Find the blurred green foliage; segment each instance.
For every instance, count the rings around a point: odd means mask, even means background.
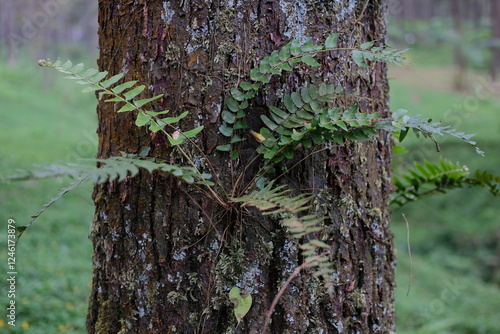
[[[500,307],[500,209],[497,198],[492,197],[486,189],[463,189],[453,190],[445,195],[438,195],[412,203],[393,213],[392,224],[398,256],[396,301],[398,333],[408,334],[461,333],[465,334],[498,333],[500,322],[497,311]],[[436,163],[442,157],[468,166],[470,170],[483,169],[500,175],[500,150],[497,144],[500,138],[500,119],[498,115],[500,103],[493,85],[488,82],[488,75],[484,73],[468,74],[469,91],[460,93],[453,91],[451,78],[453,71],[450,62],[440,56],[441,48],[434,49],[431,55],[417,45],[415,50],[410,51],[409,58],[418,65],[403,69],[392,68],[389,72],[391,79],[391,109],[405,108],[414,114],[421,114],[454,126],[458,130],[477,134],[474,138],[487,157],[480,157],[469,147],[454,139],[444,138],[440,141],[441,153],[436,152],[432,144],[410,138],[404,144],[409,153],[394,157],[398,165],[402,166],[426,159]],[[406,235],[407,229],[402,213],[408,218],[410,232],[410,243],[413,261],[411,274]]]
[[[91,189],[89,185],[80,188],[54,205],[46,215],[41,216],[31,230],[20,240],[17,248],[16,327],[9,326],[5,320],[0,325],[0,333],[85,333],[85,317],[91,280],[91,244],[87,236],[93,213],[93,207],[90,197]],[[97,143],[96,128],[95,97],[79,93],[79,88],[66,83],[40,69],[37,63],[20,60],[18,66],[10,67],[0,64],[0,102],[2,100],[0,142],[0,174],[5,175],[18,168],[29,168],[35,163],[46,164],[61,160],[74,162],[78,159],[95,157]],[[68,178],[5,184],[0,182],[0,211],[2,215],[2,227],[6,229],[6,221],[10,218],[15,219],[17,225],[24,225],[30,216],[39,210],[43,204],[58,193],[58,189],[69,184]],[[7,254],[3,251],[0,255],[4,274],[6,272]],[[6,238],[1,238],[0,249],[6,249]],[[3,279],[0,284],[2,292],[6,283]]]

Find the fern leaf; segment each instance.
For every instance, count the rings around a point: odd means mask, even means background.
[[[479,149],[476,142],[470,139],[475,135],[462,132],[460,132],[448,126],[444,126],[439,122],[432,122],[432,120],[428,118],[423,118],[419,115],[411,116],[413,117],[408,116],[406,110],[401,109],[394,113],[393,114],[393,129],[400,132],[399,141],[402,142],[411,128],[417,137],[421,135],[432,140],[435,143],[437,151],[441,151],[435,137],[436,135],[440,136],[449,135],[460,139],[473,146],[478,154],[484,156],[484,152]]]
[[[18,227],[18,233],[17,238],[19,239],[25,231],[25,230],[29,228],[37,218],[41,215],[52,205],[60,199],[69,192],[79,186],[79,185],[88,181],[89,180],[85,178],[81,178],[69,186],[65,188],[60,189],[58,195],[50,199],[47,203],[43,205],[42,209],[30,217],[30,218],[26,225]]]
[[[468,186],[487,188],[494,196],[500,196],[500,192],[497,185],[500,184],[500,177],[486,171],[477,170],[471,178],[468,168],[441,158],[437,165],[425,160],[423,164],[415,162],[413,169],[409,169],[394,177],[395,192],[391,196],[391,203],[397,207],[401,207],[410,202],[415,201],[436,193],[443,193],[447,191]]]
[[[272,181],[260,190],[256,190],[248,195],[237,198],[231,198],[235,202],[242,203],[242,206],[253,206],[257,208],[265,215],[281,215],[281,224],[287,228],[292,237],[299,242],[308,236],[323,229],[320,225],[324,220],[324,217],[318,218],[315,214],[301,215],[302,212],[309,210],[309,203],[312,197],[302,194],[291,198],[290,191],[283,186],[273,187]],[[313,238],[305,242],[302,242],[299,246],[304,257],[304,263],[308,263],[307,267],[314,270],[313,276],[320,276],[324,279],[325,286],[329,291],[333,287],[332,270],[333,265],[330,261],[328,256],[331,246],[320,240]],[[322,252],[327,248],[328,252]]]

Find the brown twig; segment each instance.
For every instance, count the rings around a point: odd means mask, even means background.
[[[284,284],[278,292],[273,301],[270,308],[266,313],[266,317],[264,321],[264,324],[262,329],[261,334],[265,334],[268,325],[275,308],[279,300],[283,294],[286,289],[294,278],[304,269],[310,264],[331,252],[328,250],[318,255],[308,259],[298,267],[294,271],[288,278]]]

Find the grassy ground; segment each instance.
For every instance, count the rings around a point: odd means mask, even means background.
[[[396,294],[398,333],[417,333],[421,334],[442,333],[498,333],[500,329],[500,319],[497,314],[500,307],[500,208],[498,199],[493,198],[486,190],[474,189],[461,189],[408,205],[393,214],[393,228],[398,255],[397,279],[398,283]],[[475,138],[486,154],[486,158],[477,155],[472,147],[443,137],[440,153],[435,152],[433,144],[411,139],[404,143],[411,151],[402,158],[403,162],[426,159],[435,162],[442,156],[452,161],[467,165],[472,170],[485,169],[500,175],[500,150],[497,143],[500,138],[500,125],[498,92],[498,88],[488,82],[488,78],[480,74],[470,74],[468,78],[468,90],[458,93],[452,91],[454,70],[446,66],[415,66],[405,68],[391,68],[391,103],[393,110],[401,108],[407,109],[413,114],[421,114],[443,122],[465,132],[477,134]],[[408,256],[407,231],[402,212],[408,218],[411,238],[412,262]],[[410,56],[419,62],[424,54],[419,50]]]
[[[91,244],[87,237],[93,210],[90,200],[90,187],[86,186],[65,197],[41,216],[25,234],[18,244],[16,258],[17,274],[16,291],[17,319],[16,328],[7,325],[3,310],[0,322],[0,333],[85,333],[85,318],[91,275]],[[96,124],[94,96],[79,94],[79,87],[71,86],[59,79],[54,81],[49,70],[38,67],[36,63],[24,63],[18,67],[8,68],[0,66],[1,129],[0,134],[0,167],[3,175],[18,168],[29,168],[33,163],[48,164],[58,161],[75,161],[80,158],[94,157],[97,140],[95,132]],[[0,184],[0,210],[3,230],[0,234],[5,236],[7,219],[14,219],[18,225],[25,225],[31,215],[38,211],[44,203],[57,194],[59,188],[67,186],[70,181],[61,179]],[[3,250],[0,254],[2,266],[2,272],[6,272],[7,253]],[[6,281],[3,277],[0,284],[4,294]],[[2,236],[0,248],[6,250],[5,240]],[[2,309],[6,309],[7,301],[2,296]]]
[[[496,311],[500,309],[499,224],[500,209],[497,202],[484,191],[466,189],[412,204],[394,213],[393,226],[398,254],[397,289],[396,293],[398,324],[398,333],[499,333],[500,322]],[[57,203],[38,219],[22,238],[17,248],[17,326],[13,331],[2,314],[0,332],[15,333],[83,333],[91,270],[91,245],[87,235],[93,211],[90,199],[91,186],[78,189]],[[68,161],[95,156],[96,121],[93,95],[79,94],[79,89],[59,77],[55,81],[50,70],[38,68],[36,64],[24,63],[20,67],[10,68],[0,65],[0,98],[1,102],[0,163],[2,174],[17,168],[28,168],[34,163],[48,164],[59,160]],[[393,109],[403,108],[450,123],[465,131],[478,134],[477,139],[487,156],[483,158],[475,154],[471,147],[448,139],[443,141],[441,154],[435,153],[433,145],[409,139],[406,143],[411,152],[402,161],[427,158],[433,162],[440,155],[467,165],[472,169],[481,168],[500,174],[500,153],[496,143],[499,139],[500,119],[497,115],[500,103],[492,98],[495,90],[480,75],[471,76],[469,92],[456,93],[451,90],[453,71],[435,60],[430,67],[416,65],[412,68],[390,70]],[[57,193],[57,189],[68,185],[68,179],[8,184],[0,184],[0,208],[2,223],[11,217],[19,224],[24,224],[32,214]],[[406,239],[406,226],[400,213],[405,213],[410,225],[413,261],[411,271]],[[425,63],[425,52],[419,51],[410,55],[416,64]],[[4,269],[7,255],[3,251],[0,256]],[[5,249],[5,241],[2,237],[0,248]],[[0,284],[4,292],[5,279]]]

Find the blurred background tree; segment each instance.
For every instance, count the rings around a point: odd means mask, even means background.
[[[392,110],[403,108],[444,122],[469,133],[477,133],[477,140],[488,157],[480,158],[470,148],[451,140],[443,141],[440,155],[432,147],[417,141],[404,141],[409,153],[394,157],[398,169],[425,158],[435,162],[442,156],[469,166],[471,170],[478,168],[500,174],[500,119],[499,115],[500,45],[500,0],[387,0],[390,44],[398,48],[411,48],[407,55],[414,64],[404,68],[390,68]],[[85,95],[52,72],[40,70],[36,63],[39,58],[67,58],[95,67],[97,52],[97,0],[1,0],[0,5],[0,142],[0,168],[2,175],[17,168],[28,168],[34,163],[51,163],[58,160],[69,161],[94,157],[97,146],[95,100],[91,95]],[[392,226],[398,251],[397,288],[396,294],[398,333],[450,333],[471,334],[498,333],[500,328],[500,207],[497,200],[481,190],[463,189],[414,203],[394,212]],[[65,198],[41,217],[20,242],[17,255],[20,268],[18,298],[20,327],[13,329],[0,320],[0,332],[57,333],[84,333],[91,275],[91,244],[87,237],[89,225],[92,218],[91,187],[84,187]],[[62,187],[68,184],[66,179],[0,185],[0,210],[3,222],[12,217],[21,225]],[[406,225],[401,213],[408,218],[413,262],[411,276],[406,235]],[[455,62],[457,52],[461,53],[462,61]],[[0,240],[0,248],[4,249],[5,240]]]

